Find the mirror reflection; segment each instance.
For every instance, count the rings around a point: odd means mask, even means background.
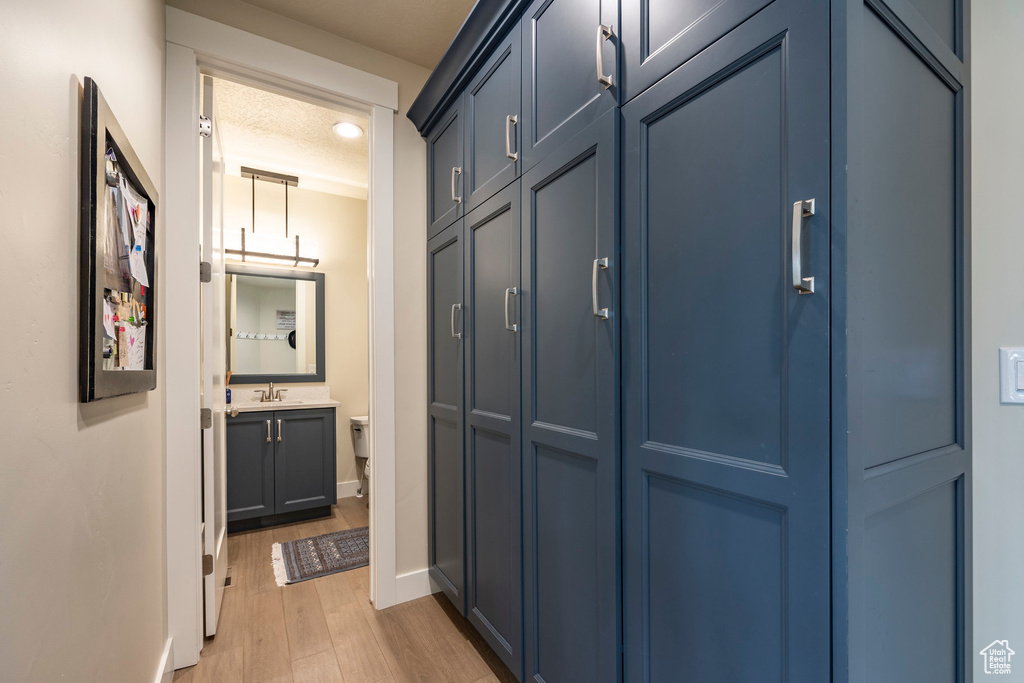
[[[310,375],[317,373],[317,282],[309,279],[295,279],[284,273],[278,276],[229,273],[227,278],[228,296],[228,369],[235,375]]]

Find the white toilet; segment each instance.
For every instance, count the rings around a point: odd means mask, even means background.
[[[364,493],[368,491],[366,481],[370,475],[369,450],[368,440],[369,438],[369,417],[365,415],[350,417],[354,453],[357,459],[362,461],[363,465],[362,472],[360,479],[360,487],[357,492],[357,497],[362,497]]]

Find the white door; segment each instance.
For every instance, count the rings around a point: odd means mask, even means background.
[[[225,390],[226,386],[225,289],[223,235],[223,153],[215,124],[213,134],[202,139],[202,201],[203,211],[202,260],[212,265],[212,282],[201,284],[202,374],[202,406],[212,412],[212,426],[204,430],[202,440],[203,464],[203,553],[212,557],[212,571],[204,577],[204,600],[205,636],[215,635],[222,601],[228,561],[226,523],[226,437]],[[214,116],[213,80],[208,76],[203,76],[202,103],[203,115],[212,121]]]

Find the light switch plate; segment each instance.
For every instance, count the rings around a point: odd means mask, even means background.
[[[1024,348],[1017,347],[1015,348],[1000,348],[1000,403],[1005,404],[1024,404],[1024,360]]]

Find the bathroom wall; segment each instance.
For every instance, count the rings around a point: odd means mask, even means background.
[[[0,679],[13,682],[102,681],[113,683],[151,683],[157,675],[166,640],[163,415],[168,350],[159,346],[158,388],[153,392],[78,404],[79,183],[79,87],[85,75],[95,79],[159,193],[163,188],[164,7],[161,0],[37,0],[0,3],[0,232],[0,271],[3,275],[0,393],[0,628]],[[156,261],[161,262],[166,236],[158,207]]]
[[[1024,89],[1020,86],[1024,67],[1024,4],[1017,0],[973,0],[972,5],[972,227],[973,371],[974,547],[974,680],[984,679],[980,650],[996,639],[1005,640],[1020,654],[1013,658],[1014,680],[1024,677],[1024,588],[1020,571],[1024,563],[1024,405],[1000,405],[998,389],[998,347],[1024,346],[1024,290],[1021,285],[1021,256],[1024,252],[1024,204],[1020,201],[1024,180]]]
[[[399,110],[395,116],[394,141],[395,195],[394,208],[396,399],[396,563],[398,575],[427,568],[426,365],[426,263],[425,254],[426,199],[425,144],[405,114],[428,76],[430,71],[406,61],[264,10],[239,0],[168,0],[169,5],[397,82],[399,90]]]
[[[289,188],[289,234],[318,243],[320,263],[315,270],[325,274],[325,315],[326,357],[325,378],[333,399],[341,403],[336,410],[337,426],[338,482],[353,482],[359,475],[349,428],[349,416],[367,415],[369,402],[367,239],[367,201],[303,189],[300,175],[299,188]],[[224,230],[236,231],[242,227],[249,228],[252,223],[251,181],[230,175],[225,177],[224,198]],[[256,234],[283,235],[284,215],[284,187],[263,183],[257,189]],[[231,385],[233,393],[255,388],[237,384],[233,381]],[[269,344],[273,342],[239,342],[236,349],[245,344]],[[281,383],[281,387],[298,386]],[[315,354],[307,362],[315,362]]]

